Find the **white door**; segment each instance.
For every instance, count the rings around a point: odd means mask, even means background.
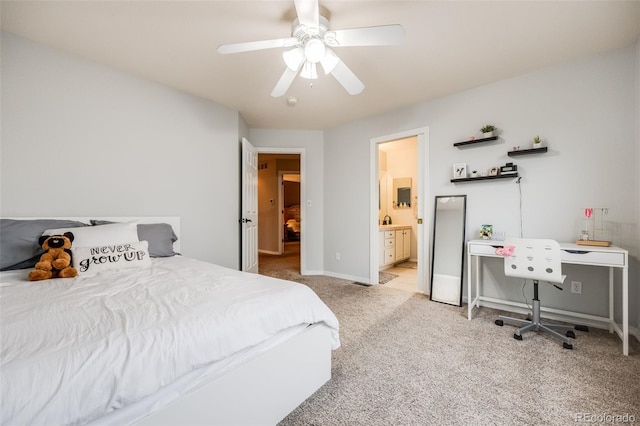
[[[246,138],[242,138],[242,204],[241,208],[242,214],[241,220],[242,236],[242,271],[258,273],[258,180],[258,155],[257,151]]]

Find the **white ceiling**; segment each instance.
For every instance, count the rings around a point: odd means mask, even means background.
[[[122,0],[100,1],[1,1],[2,29],[41,43],[211,100],[239,111],[251,128],[326,129],[361,118],[490,83],[552,65],[635,43],[640,35],[640,1],[356,1],[321,1],[321,7],[328,11],[331,29],[340,29],[400,23],[407,33],[401,46],[335,48],[336,52],[366,85],[362,94],[349,96],[332,76],[322,76],[309,87],[309,81],[298,77],[286,95],[299,98],[296,107],[287,106],[286,98],[273,98],[269,95],[285,68],[281,48],[223,56],[215,51],[220,44],[288,37],[295,12],[292,1],[126,1]]]

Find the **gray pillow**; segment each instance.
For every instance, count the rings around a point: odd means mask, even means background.
[[[158,223],[154,224],[137,224],[137,230],[139,241],[148,241],[149,247],[148,246],[150,257],[169,257],[177,254],[173,249],[173,243],[178,239],[170,224],[165,223]],[[91,220],[91,224],[97,226],[113,223],[113,222],[101,220]]]
[[[89,225],[78,221],[49,219],[18,220],[14,219],[0,219],[0,271],[31,268],[34,267],[42,253],[42,249],[38,243],[39,238],[46,229],[81,227]]]

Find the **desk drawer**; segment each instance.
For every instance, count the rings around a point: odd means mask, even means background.
[[[496,241],[494,245],[475,244],[471,244],[468,246],[469,254],[473,255],[490,256],[498,256],[494,253],[498,247],[502,247],[501,241]]]
[[[617,266],[621,267],[625,265],[624,260],[624,253],[619,253],[603,252],[583,250],[562,250],[561,258],[563,263],[587,264],[594,265]]]

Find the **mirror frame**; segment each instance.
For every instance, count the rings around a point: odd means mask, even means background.
[[[462,300],[464,280],[463,281],[465,252],[466,232],[466,207],[467,195],[442,195],[440,196],[435,196],[433,223],[433,235],[431,251],[431,264],[430,271],[431,275],[430,280],[429,296],[432,301],[449,304],[457,306],[462,306]],[[439,200],[445,198],[461,198],[463,203],[462,208],[462,230],[460,264],[460,275],[459,298],[457,304],[442,300],[437,300],[433,298],[433,284],[435,265],[436,240],[437,232],[437,223],[438,204]]]

